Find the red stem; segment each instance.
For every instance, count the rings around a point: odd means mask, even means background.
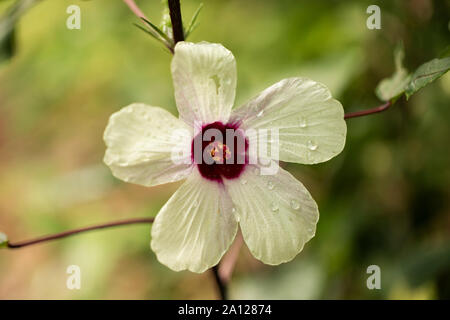
[[[148,20],[145,15],[136,4],[134,1],[135,0],[123,0],[124,2],[130,9],[138,18],[144,18]]]
[[[392,102],[390,101],[384,104],[374,108],[366,110],[353,112],[347,113],[345,114],[344,119],[346,119],[364,116],[382,112],[388,109],[392,104]]]
[[[222,281],[222,280],[219,274],[219,269],[217,265],[213,267],[212,270],[216,284],[219,294],[221,300],[227,300],[228,298],[228,288],[226,283]]]
[[[218,269],[218,273],[221,280],[225,285],[231,281],[232,274],[239,255],[240,250],[244,242],[243,239],[242,233],[239,231],[232,245],[228,251],[224,256],[221,261]]]
[[[71,230],[46,236],[40,237],[35,239],[18,242],[14,243],[8,242],[7,247],[11,249],[15,249],[24,247],[40,243],[54,240],[62,238],[89,231],[100,229],[125,225],[144,223],[153,223],[154,218],[136,218],[132,219],[124,220],[121,221],[111,222],[99,225],[92,226]]]

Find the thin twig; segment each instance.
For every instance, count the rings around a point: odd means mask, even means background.
[[[220,297],[221,300],[227,300],[228,298],[227,286],[225,285],[219,275],[218,266],[214,266],[212,269],[212,273],[213,273],[216,284]]]
[[[241,248],[243,244],[243,237],[241,232],[239,231],[234,242],[229,250],[225,255],[219,265],[214,267],[212,270],[214,274],[214,278],[222,300],[227,300],[228,288],[228,284],[231,280],[231,277]]]
[[[130,9],[138,18],[144,18],[148,20],[144,13],[143,13],[134,1],[135,0],[123,0],[124,2]]]
[[[178,41],[184,41],[185,37],[184,36],[184,30],[182,20],[180,5],[180,1],[178,0],[168,0],[169,11],[172,25],[173,33],[174,47]]]
[[[347,113],[345,114],[344,119],[354,118],[356,117],[360,117],[373,114],[382,112],[388,109],[392,104],[392,103],[390,100],[389,102],[374,108],[366,110],[353,112]]]
[[[24,247],[40,243],[54,240],[63,238],[77,234],[89,231],[106,228],[126,225],[144,223],[153,223],[154,218],[135,218],[131,219],[113,222],[92,226],[76,229],[54,234],[41,237],[34,239],[13,243],[8,241],[7,247],[11,249],[15,249]]]
[[[182,41],[185,39],[181,13],[180,2],[179,0],[168,0],[169,12],[171,20],[172,27],[173,33],[173,44],[164,44],[167,46],[171,53],[174,53],[174,49],[177,42]],[[137,5],[134,0],[123,0],[124,2],[135,15],[139,18],[145,21],[149,21],[149,20],[142,11]]]
[[[243,237],[241,232],[239,231],[231,247],[222,259],[220,263],[218,272],[221,280],[226,286],[230,282],[234,268],[238,258],[240,250],[243,244]]]

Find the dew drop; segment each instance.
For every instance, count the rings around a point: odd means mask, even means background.
[[[271,210],[276,213],[277,212],[279,211],[279,207],[278,207],[277,203],[273,202],[271,205]]]
[[[313,141],[309,140],[307,144],[308,149],[312,151],[316,150],[318,146]]]
[[[267,184],[267,186],[269,190],[273,190],[274,189],[274,185],[270,180]]]
[[[241,183],[242,185],[246,185],[247,184],[247,180],[245,179],[241,179]]]
[[[296,200],[291,200],[290,203],[291,208],[295,210],[298,210],[300,207],[300,205],[298,201]]]
[[[264,110],[261,110],[257,115],[257,117],[261,117],[264,113]]]
[[[306,123],[306,119],[302,117],[300,118],[300,122],[299,124],[301,128],[305,128],[307,124]]]

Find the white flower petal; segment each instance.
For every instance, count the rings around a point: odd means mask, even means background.
[[[104,161],[110,168],[114,176],[125,181],[147,186],[151,186],[176,181],[184,178],[193,170],[190,158],[191,151],[192,131],[186,124],[162,108],[149,106],[143,104],[135,103],[123,108],[111,116],[104,134],[104,139],[107,146]],[[172,159],[172,153],[175,149],[183,154],[176,163]]]
[[[307,164],[320,163],[328,160],[340,153],[344,149],[346,134],[346,124],[344,118],[344,111],[340,102],[332,98],[329,90],[325,85],[305,78],[289,78],[276,83],[262,92],[257,97],[232,112],[232,120],[242,120],[242,128],[263,129],[277,129],[279,133],[279,160]]]
[[[224,186],[216,182],[209,181],[201,177],[196,169],[192,174],[168,201],[157,215],[152,227],[152,233],[151,248],[156,254],[159,261],[175,271],[187,270],[200,273],[217,264],[232,242],[236,234],[238,225],[232,212],[232,202],[225,190]]]
[[[304,244],[314,236],[319,216],[318,208],[315,201],[305,187],[288,172],[280,168],[276,175],[268,176],[260,175],[258,167],[254,166],[249,166],[238,180],[225,180],[225,184],[235,206],[235,213],[239,222],[245,242],[254,256],[266,264],[275,265],[292,260],[303,248]]]
[[[236,65],[234,57],[231,52],[219,44],[207,43],[204,42],[197,44],[186,42],[178,42],[175,48],[175,52],[171,67],[175,92],[175,97],[180,117],[189,124],[199,121],[203,123],[208,123],[216,121],[221,121],[225,122],[228,120],[235,96],[236,82]]]

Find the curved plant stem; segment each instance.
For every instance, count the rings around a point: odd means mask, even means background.
[[[154,218],[135,218],[126,220],[111,222],[103,224],[97,225],[76,229],[54,234],[41,237],[29,240],[18,242],[11,243],[8,240],[7,247],[11,249],[16,249],[36,244],[50,241],[63,238],[77,234],[89,231],[108,228],[113,227],[133,224],[146,223],[153,223]]]
[[[114,227],[135,224],[148,224],[154,222],[154,218],[134,218],[130,219],[112,222],[76,229],[70,230],[54,234],[23,241],[15,242],[7,241],[7,248],[12,249],[18,249],[37,244],[51,241],[64,238],[85,232]],[[219,274],[219,270],[216,265],[212,270],[219,294],[222,300],[227,300],[227,288],[226,281],[221,278]]]
[[[220,294],[220,298],[223,300],[227,300],[228,288],[228,283],[230,282],[233,271],[241,248],[243,244],[243,240],[242,233],[238,231],[236,238],[228,252],[225,255],[219,265],[212,268],[213,273],[215,282]]]
[[[218,272],[221,279],[223,283],[228,284],[231,279],[233,271],[239,255],[240,250],[243,244],[243,237],[241,232],[239,231],[234,242],[231,247],[225,255],[220,263]]]
[[[366,110],[353,112],[347,113],[345,114],[344,119],[346,119],[360,117],[373,114],[382,112],[388,109],[392,104],[392,103],[390,100],[389,102],[374,108]]]
[[[212,269],[212,270],[216,284],[220,297],[221,300],[227,300],[228,298],[228,292],[226,284],[223,282],[219,274],[219,270],[218,266],[214,266]]]

